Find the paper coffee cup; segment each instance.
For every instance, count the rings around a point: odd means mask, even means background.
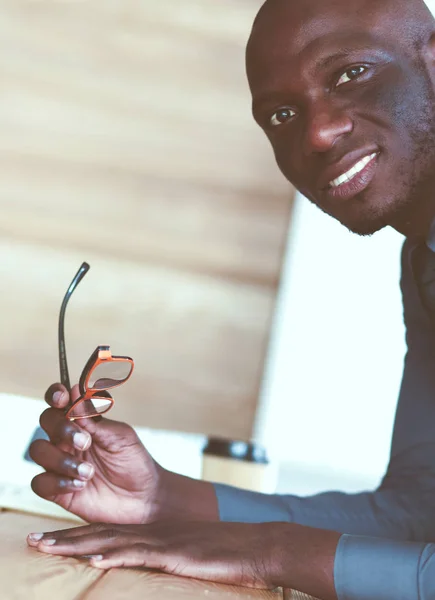
[[[221,483],[253,491],[266,492],[272,491],[273,484],[271,480],[271,468],[264,448],[253,442],[226,439],[213,437],[208,439],[207,443],[203,450],[202,459],[202,479],[214,483]]]

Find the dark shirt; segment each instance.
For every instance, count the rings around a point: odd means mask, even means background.
[[[396,416],[388,469],[378,490],[355,494],[329,492],[303,498],[292,495],[269,495],[255,493],[215,484],[221,520],[249,522],[284,521],[342,532],[335,559],[335,584],[339,600],[435,600],[435,500],[435,320],[423,306],[410,260],[419,249],[411,242],[406,240],[402,252],[402,271],[401,284],[406,332],[407,350]]]

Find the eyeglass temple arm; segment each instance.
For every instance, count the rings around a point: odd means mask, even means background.
[[[58,334],[59,356],[60,374],[61,382],[70,392],[71,388],[67,362],[65,344],[65,338],[64,327],[65,313],[68,302],[73,292],[82,279],[86,274],[90,268],[90,264],[83,262],[68,288],[61,305],[59,319]]]

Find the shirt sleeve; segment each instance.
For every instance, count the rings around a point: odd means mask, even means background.
[[[297,523],[306,526],[332,530],[348,534],[370,536],[401,540],[430,541],[431,535],[430,523],[433,531],[435,519],[432,508],[429,508],[414,489],[407,492],[396,490],[379,490],[357,494],[347,494],[339,492],[328,492],[308,497],[300,497],[292,495],[277,495],[261,494],[220,484],[214,484],[218,501],[219,513],[221,521],[246,522],[271,522],[276,521]]]
[[[335,561],[334,575],[338,600],[433,600],[435,596],[435,544],[427,544],[402,542],[359,536],[343,535],[338,544]]]

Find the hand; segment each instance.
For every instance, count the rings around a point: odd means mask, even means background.
[[[103,569],[118,567],[145,567],[176,575],[256,588],[273,588],[279,585],[282,552],[279,551],[279,541],[282,537],[283,523],[250,524],[236,523],[215,523],[176,521],[161,521],[145,525],[119,525],[97,524],[43,534],[29,534],[28,544],[42,552],[67,556],[90,557],[90,565]]]
[[[30,446],[30,457],[47,471],[38,475],[32,480],[32,488],[36,494],[55,503],[89,522],[96,521],[119,523],[144,523],[163,518],[191,519],[215,521],[219,519],[216,495],[212,484],[192,479],[167,471],[157,464],[142,444],[132,427],[103,417],[99,420],[87,419],[71,422],[65,418],[64,411],[70,400],[67,390],[60,384],[53,384],[46,393],[45,398],[50,407],[41,415],[40,422],[51,441],[37,440]],[[71,394],[73,400],[78,397],[78,388],[74,387]]]
[[[32,488],[36,494],[57,504],[87,521],[107,521],[121,523],[142,523],[152,520],[157,513],[161,481],[165,472],[151,457],[132,428],[126,424],[102,418],[98,420],[88,419],[72,422],[65,418],[64,411],[70,400],[67,390],[60,384],[53,384],[46,393],[45,400],[52,406],[41,415],[40,424],[51,440],[37,440],[30,446],[30,457],[47,471],[38,475],[32,480]],[[71,395],[74,400],[78,397],[78,388],[74,387]]]

